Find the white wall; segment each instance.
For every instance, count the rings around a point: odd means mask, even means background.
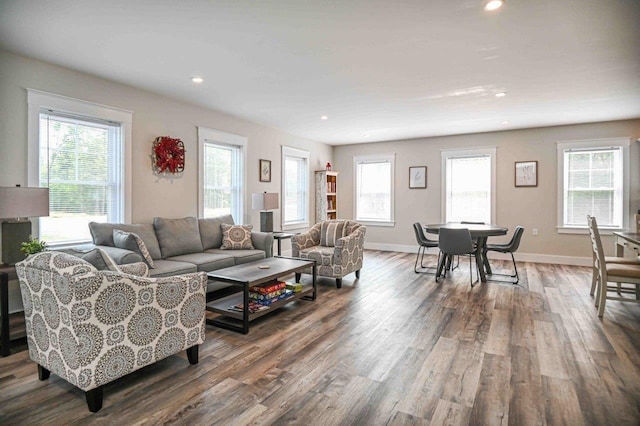
[[[197,161],[198,146],[197,127],[202,126],[248,137],[247,182],[246,192],[248,201],[252,192],[281,192],[281,146],[286,145],[310,151],[310,218],[315,217],[315,200],[313,196],[313,171],[323,169],[326,163],[332,160],[332,146],[297,137],[271,128],[215,111],[177,101],[139,89],[0,50],[0,186],[27,185],[27,88],[39,90],[133,111],[132,142],[132,223],[151,222],[154,216],[177,218],[197,215],[198,186]],[[150,157],[152,143],[155,138],[164,135],[178,137],[185,143],[186,161],[184,174],[177,179],[158,178],[152,173]],[[273,180],[269,183],[259,182],[258,171],[259,158],[271,160]],[[259,228],[259,212],[250,210],[250,201],[246,210],[250,215],[250,223]],[[274,227],[279,230],[280,210],[274,212]]]
[[[396,153],[395,228],[368,226],[366,240],[369,247],[415,250],[416,244],[412,228],[413,222],[436,223],[441,222],[441,150],[455,148],[486,147],[497,146],[497,223],[512,230],[518,225],[523,225],[526,229],[518,255],[520,259],[547,262],[588,264],[591,257],[590,244],[587,235],[558,234],[556,230],[557,218],[557,165],[556,141],[619,137],[630,137],[630,224],[634,224],[632,214],[640,208],[640,145],[634,141],[640,137],[640,119],[632,120],[476,134],[340,146],[334,147],[334,170],[340,171],[339,217],[353,218],[353,155]],[[538,160],[538,187],[515,188],[514,183],[514,161]],[[408,189],[408,170],[409,166],[427,166],[428,181],[426,189]],[[609,254],[613,254],[613,238],[603,236],[603,242]],[[539,236],[532,236],[531,228],[538,228]]]

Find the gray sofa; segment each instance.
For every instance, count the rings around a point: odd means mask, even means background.
[[[116,247],[113,236],[114,229],[137,234],[143,241],[152,260],[149,273],[151,277],[162,277],[202,271],[207,272],[227,267],[262,259],[273,256],[273,237],[271,233],[251,232],[251,239],[254,249],[233,250],[221,249],[223,233],[220,225],[225,224],[234,225],[231,214],[214,218],[198,219],[193,216],[179,219],[155,218],[152,224],[120,224],[91,222],[89,225],[94,245],[104,250],[119,264],[124,264],[145,261],[141,254],[129,249]]]

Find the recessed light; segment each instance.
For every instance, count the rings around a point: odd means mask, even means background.
[[[204,81],[202,77],[192,77],[191,80],[194,83],[200,84],[201,83]]]
[[[507,92],[499,92],[495,94],[495,97],[505,97],[507,94]]]
[[[323,115],[319,118],[322,120],[327,120],[328,118],[328,116],[324,115]]]
[[[490,0],[485,3],[484,9],[487,11],[492,11],[498,9],[504,5],[504,0]]]

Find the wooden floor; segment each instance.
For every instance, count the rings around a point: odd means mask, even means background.
[[[640,304],[608,302],[604,320],[598,318],[589,293],[590,268],[527,263],[519,263],[522,280],[519,285],[488,283],[470,288],[466,263],[443,282],[436,283],[432,275],[418,275],[413,272],[414,254],[367,251],[360,281],[351,275],[343,280],[343,289],[337,290],[332,280],[321,279],[318,301],[299,301],[254,322],[248,336],[209,327],[198,365],[190,366],[184,353],[156,363],[105,387],[104,408],[94,415],[87,410],[83,393],[54,375],[47,381],[38,382],[36,368],[25,350],[0,360],[0,424],[225,424],[378,425],[389,424],[640,425]],[[507,268],[511,264],[496,262],[496,269]]]

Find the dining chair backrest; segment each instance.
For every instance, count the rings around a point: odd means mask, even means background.
[[[438,247],[438,242],[434,240],[431,240],[427,238],[424,232],[423,227],[419,222],[413,223],[414,232],[416,237],[416,241],[417,241],[419,245],[431,247]]]
[[[595,261],[599,269],[603,265],[605,257],[597,224],[596,218],[592,216],[587,216],[589,233],[592,245],[592,248]]]
[[[443,227],[439,231],[439,247],[442,252],[450,255],[467,254],[472,253],[474,249],[473,243],[469,229],[465,228],[456,229]]]
[[[521,226],[517,226],[514,232],[514,234],[511,240],[506,246],[505,248],[509,251],[514,252],[518,250],[524,231],[524,227]]]

